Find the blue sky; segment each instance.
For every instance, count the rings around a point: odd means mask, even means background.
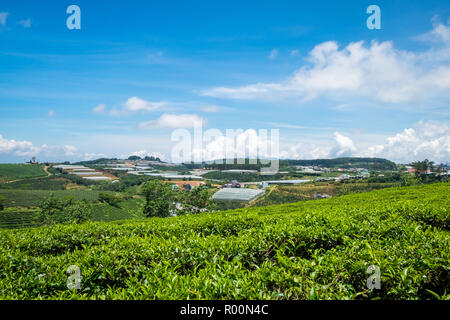
[[[174,144],[170,138],[173,130],[185,127],[189,129],[193,120],[204,119],[205,128],[230,129],[280,129],[280,156],[284,158],[306,158],[348,156],[379,156],[402,162],[428,158],[438,161],[448,161],[450,157],[449,117],[450,91],[450,5],[448,1],[184,1],[1,1],[0,8],[0,162],[16,162],[26,160],[33,155],[42,160],[78,160],[98,157],[156,154],[169,159]],[[76,3],[81,9],[81,30],[68,30],[66,7]],[[381,30],[368,30],[366,8],[373,3],[381,8]]]

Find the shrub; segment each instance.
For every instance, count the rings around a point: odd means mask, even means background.
[[[99,194],[98,198],[100,202],[107,203],[112,206],[119,208],[119,204],[122,200],[123,199],[119,196],[107,193],[103,193],[103,192]]]

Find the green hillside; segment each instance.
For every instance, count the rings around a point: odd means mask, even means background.
[[[0,299],[254,299],[421,299],[450,298],[449,199],[450,183],[386,189],[329,199],[167,218],[159,218],[113,222],[92,222],[81,225],[58,225],[32,229],[0,231]],[[67,268],[72,265],[79,266],[82,275],[81,290],[73,291],[67,289]],[[366,283],[368,277],[367,268],[372,265],[379,266],[381,277],[381,289],[368,290]]]
[[[61,199],[66,199],[71,198],[74,200],[80,200],[97,201],[99,193],[103,192],[105,191],[85,190],[20,190],[0,189],[0,196],[4,197],[5,199],[4,203],[5,207],[31,207],[38,206],[39,203],[51,194],[53,194],[56,198]]]
[[[35,164],[0,164],[0,183],[3,182],[15,180],[20,179],[36,177],[47,176],[47,174],[44,170],[44,166]]]

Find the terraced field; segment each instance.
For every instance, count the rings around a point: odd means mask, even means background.
[[[0,211],[0,229],[16,229],[34,227],[40,226],[41,224],[37,216],[35,211],[11,211]]]
[[[143,199],[130,199],[120,203],[119,207],[113,207],[109,204],[96,202],[89,204],[92,214],[91,221],[113,221],[127,219],[135,219],[144,218],[140,209],[139,209],[143,202]],[[20,229],[41,226],[43,222],[38,218],[37,209],[32,210],[28,209],[7,208],[6,210],[0,212],[0,229]]]
[[[80,225],[60,225],[20,230],[0,230],[0,299],[440,299],[450,299],[450,229],[449,205],[450,183],[386,189],[328,199],[166,218],[158,218],[112,222],[91,222]],[[79,266],[82,275],[81,290],[67,290],[67,268],[71,265]],[[368,289],[369,265],[380,268],[381,289]]]

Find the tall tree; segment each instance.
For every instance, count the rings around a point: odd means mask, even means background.
[[[174,201],[176,200],[176,196],[175,191],[172,190],[171,186],[156,179],[147,182],[144,184],[143,191],[146,200],[143,211],[144,215],[148,217],[166,217],[170,216],[175,207]]]

